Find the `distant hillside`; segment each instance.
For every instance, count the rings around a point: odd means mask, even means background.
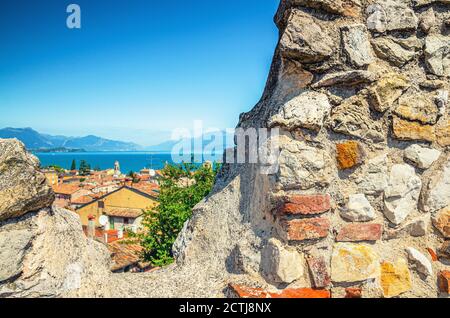
[[[16,138],[23,142],[28,149],[34,149],[32,150],[59,148],[72,149],[82,149],[86,151],[135,151],[143,149],[139,145],[132,143],[105,139],[103,138],[91,135],[82,137],[50,136],[52,135],[41,134],[31,128],[5,128],[0,130],[0,138]]]

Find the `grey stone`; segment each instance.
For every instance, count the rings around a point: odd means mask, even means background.
[[[369,160],[367,164],[366,170],[355,182],[360,190],[364,193],[368,195],[375,195],[383,192],[387,186],[388,182],[388,161],[386,155],[381,155],[376,157]]]
[[[399,239],[412,236],[415,237],[422,237],[426,235],[430,226],[431,220],[430,215],[426,215],[414,219],[408,222],[400,227],[391,229],[385,228],[383,235],[383,239],[388,240],[395,239]]]
[[[34,156],[26,152],[23,143],[15,139],[0,139],[0,221],[15,217],[19,217],[31,211],[35,211],[50,206],[54,199],[54,194],[50,186],[47,185],[45,176],[38,171],[39,165],[38,159]]]
[[[322,128],[324,120],[329,114],[331,107],[327,95],[311,91],[307,91],[289,100],[280,110],[280,111],[269,120],[269,127],[281,126],[286,128],[289,130],[294,130],[300,128],[305,128],[318,131]]]
[[[366,28],[363,24],[357,24],[355,25],[345,26],[341,28],[341,34],[343,45],[343,49],[346,54],[348,59],[351,64],[357,67],[362,67],[372,63],[374,60],[371,49]]]
[[[346,209],[341,210],[341,216],[345,219],[354,222],[365,222],[373,220],[376,218],[375,210],[367,199],[364,194],[354,194],[349,196],[349,198]]]
[[[320,80],[312,85],[313,88],[317,88],[333,86],[353,86],[355,85],[372,83],[378,79],[377,75],[372,72],[368,71],[358,70],[348,71],[334,73],[330,73],[326,75]]]
[[[418,144],[414,144],[405,149],[405,153],[404,154],[406,158],[414,163],[418,167],[422,169],[427,169],[441,156],[441,151],[435,149],[424,147]]]
[[[295,249],[289,249],[283,246],[283,244],[278,240],[273,238],[269,240],[267,245],[262,252],[262,266],[266,276],[273,281],[280,283],[291,283],[303,276],[304,270],[304,263],[302,255],[298,253]]]
[[[298,5],[308,7],[325,11],[331,13],[345,16],[356,17],[360,15],[361,6],[361,2],[358,0],[291,0],[293,5]]]
[[[418,56],[418,53],[414,51],[405,49],[404,47],[391,38],[385,37],[380,37],[372,40],[373,47],[378,57],[379,57],[392,63],[397,66],[402,66]]]
[[[333,40],[327,35],[325,30],[320,27],[310,15],[308,15],[298,10],[293,10],[289,18],[287,27],[281,37],[280,44],[280,49],[283,55],[300,60],[303,63],[313,63],[323,61],[333,55],[335,46]]]
[[[433,8],[430,8],[420,17],[420,21],[419,25],[423,32],[427,33],[428,34],[429,33],[431,29],[435,27],[437,23],[435,14]]]
[[[0,285],[2,281],[8,280],[18,275],[22,272],[23,264],[23,258],[28,248],[34,233],[29,229],[12,229],[7,231],[0,228]]]
[[[385,204],[384,214],[393,224],[398,225],[402,223],[412,211],[417,210],[417,205],[422,185],[421,179],[416,174],[414,170],[411,166],[404,164],[397,164],[392,167],[390,174],[388,185],[384,193],[384,206]]]
[[[416,7],[420,7],[431,4],[438,3],[446,4],[450,4],[450,0],[413,0],[414,6]]]
[[[441,76],[450,76],[450,37],[448,36],[431,34],[426,37],[425,42],[425,60],[428,68],[430,72],[436,75]]]
[[[368,16],[367,23],[368,29],[381,33],[388,31],[401,30],[413,30],[417,29],[418,23],[418,19],[414,12],[410,7],[408,1],[400,0],[380,0],[375,3],[368,6],[366,12]]]
[[[424,255],[414,248],[410,247],[409,246],[406,250],[410,262],[413,263],[417,271],[423,275],[428,276],[430,276],[433,272],[431,263],[425,255]]]
[[[430,212],[435,212],[450,205],[450,159],[447,159],[446,161],[435,167],[427,182],[421,200],[422,207],[425,211]]]

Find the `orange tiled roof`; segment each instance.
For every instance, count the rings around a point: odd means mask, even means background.
[[[52,186],[54,192],[58,194],[70,195],[76,192],[81,189],[78,184],[58,184],[60,185],[56,185]]]
[[[105,214],[109,216],[122,217],[132,218],[136,218],[142,215],[143,213],[143,211],[139,209],[119,208],[115,208],[113,209],[109,209],[105,210]]]
[[[92,195],[87,195],[71,200],[71,203],[74,204],[85,204],[93,201],[96,198]]]
[[[145,183],[139,182],[141,183],[132,184],[132,186],[131,187],[136,189],[142,192],[152,196],[157,196],[158,194],[158,193],[159,187],[157,184],[151,183]]]
[[[111,269],[113,271],[118,270],[130,265],[138,264],[140,261],[139,253],[142,251],[142,247],[137,244],[126,244],[120,241],[116,241],[108,244],[108,248],[111,253],[113,263]]]

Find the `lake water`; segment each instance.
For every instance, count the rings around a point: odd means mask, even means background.
[[[58,165],[65,169],[71,169],[72,160],[76,160],[77,168],[78,168],[81,160],[85,160],[90,165],[92,169],[98,167],[102,170],[114,167],[114,161],[119,161],[122,173],[127,173],[131,170],[137,172],[144,168],[148,168],[158,170],[163,168],[166,162],[172,163],[171,153],[134,152],[81,152],[77,153],[34,153],[40,159],[42,167],[53,165]]]

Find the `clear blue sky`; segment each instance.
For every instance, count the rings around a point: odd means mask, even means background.
[[[220,128],[235,127],[240,113],[251,109],[261,96],[277,39],[277,31],[272,19],[280,0],[73,0],[69,1],[55,0],[0,0],[0,127],[31,127],[44,133],[78,136],[91,134],[149,145],[169,138],[171,129],[178,127],[191,128],[195,119],[203,120],[205,126]],[[81,30],[71,30],[66,27],[66,6],[71,3],[80,4],[82,24]]]

